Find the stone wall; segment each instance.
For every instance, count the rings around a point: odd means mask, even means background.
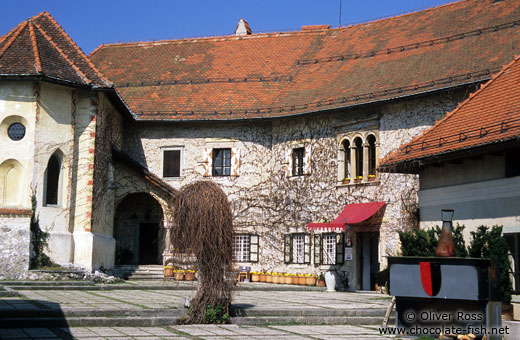
[[[17,212],[5,213],[0,213],[0,231],[2,234],[0,241],[0,280],[21,280],[27,278],[30,261],[30,212],[26,212],[21,214]]]
[[[330,266],[287,264],[283,263],[283,234],[297,232],[308,232],[306,223],[332,221],[341,211],[345,204],[380,201],[388,202],[384,214],[366,229],[352,228],[350,233],[374,230],[380,231],[379,256],[381,267],[385,267],[385,256],[397,254],[399,248],[396,231],[406,228],[415,223],[416,195],[418,184],[418,176],[395,174],[378,174],[376,181],[345,185],[338,181],[340,163],[338,152],[342,138],[350,134],[365,134],[368,130],[378,136],[379,159],[417,135],[454,107],[467,94],[463,91],[448,92],[343,111],[276,120],[269,122],[241,123],[173,123],[167,124],[147,123],[137,124],[125,134],[124,149],[158,176],[162,177],[162,149],[169,147],[180,147],[182,151],[182,177],[174,179],[163,178],[176,189],[195,180],[210,179],[221,185],[232,203],[235,218],[234,223],[238,232],[256,233],[260,235],[260,262],[251,264],[254,270],[312,273],[325,270]],[[220,177],[204,177],[204,153],[206,149],[223,147],[240,148],[240,172],[238,176]],[[288,156],[294,147],[303,147],[312,155],[308,161],[308,173],[303,176],[290,176]],[[356,255],[339,269],[344,271],[350,282],[356,282]],[[355,253],[359,250],[355,234],[351,234]]]

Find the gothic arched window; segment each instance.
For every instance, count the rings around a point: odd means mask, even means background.
[[[48,162],[47,167],[45,174],[45,205],[58,205],[59,193],[61,164],[61,160],[59,156],[55,152],[50,158]]]

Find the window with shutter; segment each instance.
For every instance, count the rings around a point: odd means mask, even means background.
[[[284,235],[284,263],[286,263],[287,264],[292,262],[292,239],[291,234],[288,234]]]
[[[316,266],[322,263],[321,248],[321,242],[322,244],[321,235],[319,234],[315,234],[314,237],[314,265],[316,265]]]
[[[249,257],[250,262],[258,262],[259,260],[259,235],[252,234],[251,236],[250,234],[250,259]]]
[[[225,149],[213,149],[212,156],[213,154],[213,161],[212,176],[230,176],[231,172],[231,151],[230,147]]]
[[[336,264],[343,264],[344,262],[344,234],[342,233],[338,233],[340,234],[336,234]]]
[[[163,152],[163,177],[167,178],[170,177],[181,177],[181,149],[164,149]]]
[[[292,176],[301,176],[305,174],[304,169],[304,164],[305,148],[301,147],[297,148],[294,148],[292,152]]]

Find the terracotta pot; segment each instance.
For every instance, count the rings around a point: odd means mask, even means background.
[[[251,281],[254,282],[259,282],[260,280],[260,275],[256,273],[253,273],[251,276]]]
[[[298,284],[301,285],[306,285],[306,278],[305,276],[301,276],[299,277],[298,278]]]
[[[345,184],[349,184],[350,183],[350,179],[348,180],[343,180],[342,183]]]
[[[362,179],[363,178],[357,178],[353,180],[355,181],[353,182],[357,183],[361,183]]]
[[[262,273],[261,275],[260,273],[260,282],[266,282],[267,277],[266,274]]]
[[[325,280],[323,279],[321,279],[317,281],[317,286],[321,287],[325,287],[326,285]]]
[[[314,277],[306,277],[306,285],[314,286],[316,283],[316,278]]]
[[[186,272],[185,275],[185,280],[188,281],[193,281],[195,278],[195,273],[193,272]]]
[[[180,281],[184,280],[184,273],[182,272],[175,272],[174,274],[173,272],[174,278],[175,280]]]
[[[174,276],[173,267],[169,266],[164,266],[164,277],[172,277]]]
[[[292,276],[291,279],[292,279],[291,284],[296,285],[298,285],[299,279],[297,276]]]
[[[282,278],[278,275],[272,275],[272,282],[276,284],[280,283],[280,278]]]
[[[376,178],[374,177],[368,177],[368,181],[375,181]]]
[[[266,274],[266,281],[264,282],[268,283],[272,283],[273,281],[273,276],[269,274]]]
[[[283,279],[285,281],[282,281],[286,284],[292,284],[292,277],[290,276],[284,276]]]

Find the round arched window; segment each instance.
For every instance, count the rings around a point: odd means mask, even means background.
[[[26,131],[26,129],[24,125],[20,123],[17,122],[10,125],[7,130],[9,138],[14,141],[18,141],[24,138]]]

